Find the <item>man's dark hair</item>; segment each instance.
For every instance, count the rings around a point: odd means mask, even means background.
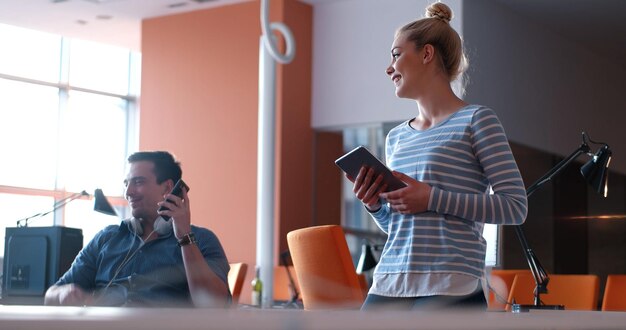
[[[154,167],[153,171],[159,184],[171,178],[175,184],[182,176],[182,170],[179,162],[174,159],[173,155],[165,151],[143,151],[141,152],[135,152],[128,157],[128,162],[131,163],[141,161],[149,161],[153,163]]]

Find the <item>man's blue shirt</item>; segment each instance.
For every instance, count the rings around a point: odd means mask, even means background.
[[[89,292],[94,292],[95,305],[169,306],[192,306],[181,250],[173,233],[166,234],[144,244],[141,238],[130,229],[125,220],[119,225],[111,225],[99,232],[80,252],[69,269],[55,285],[74,283]],[[221,244],[215,234],[208,229],[192,226],[192,230],[198,240],[197,245],[211,270],[226,284],[229,265]]]

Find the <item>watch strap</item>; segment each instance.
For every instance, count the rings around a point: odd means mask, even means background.
[[[182,247],[191,244],[197,244],[197,240],[194,233],[193,232],[189,232],[181,237],[178,241],[177,243],[179,247]]]

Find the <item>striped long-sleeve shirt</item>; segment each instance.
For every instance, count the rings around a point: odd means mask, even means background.
[[[412,128],[407,121],[392,129],[387,136],[386,147],[387,165],[392,169],[404,173],[417,180],[431,185],[432,189],[427,212],[415,214],[402,214],[392,211],[387,204],[372,215],[378,226],[389,235],[375,272],[375,278],[390,278],[389,274],[423,274],[442,273],[467,275],[480,279],[483,275],[486,244],[482,236],[484,223],[499,224],[522,224],[527,215],[527,203],[524,185],[503,129],[496,115],[491,109],[476,105],[467,105],[434,127],[419,131]],[[388,287],[380,282],[379,287]]]

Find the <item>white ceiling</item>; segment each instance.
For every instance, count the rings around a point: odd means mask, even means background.
[[[143,19],[238,3],[252,0],[190,0],[0,0],[0,22],[23,27],[46,31],[67,36],[117,45],[140,51],[141,23]],[[598,52],[612,56],[623,63],[626,53],[626,0],[497,0],[504,5],[557,32]],[[301,0],[306,3],[317,5],[342,0]],[[464,5],[471,5],[471,1],[467,1]]]
[[[169,15],[248,1],[252,0],[211,0],[207,1],[183,0],[0,0],[0,22],[12,25],[44,31],[76,38],[91,40],[115,45],[139,51],[141,39],[141,23],[143,19]]]

